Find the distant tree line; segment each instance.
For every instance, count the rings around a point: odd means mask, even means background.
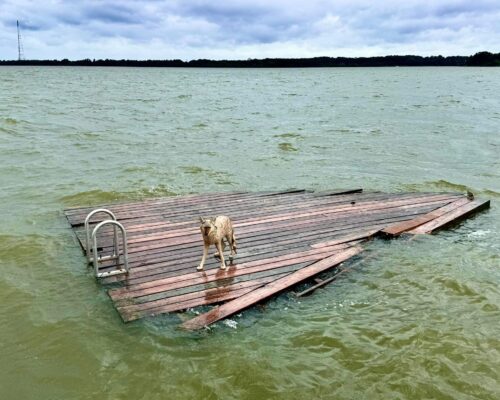
[[[426,57],[411,55],[393,55],[377,57],[361,57],[357,58],[335,57],[293,58],[277,58],[234,60],[214,60],[202,59],[187,61],[177,59],[171,60],[129,60],[97,59],[70,60],[66,59],[58,60],[0,60],[0,65],[62,66],[109,66],[132,67],[165,67],[218,68],[289,68],[298,67],[302,68],[313,67],[370,67],[423,66],[500,66],[500,53],[495,54],[487,52],[481,52],[471,56],[432,56]]]
[[[496,54],[488,52],[480,52],[468,58],[467,66],[500,66],[500,53],[496,53]]]

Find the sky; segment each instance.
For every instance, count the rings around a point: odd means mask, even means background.
[[[0,59],[17,59],[17,43],[16,20],[20,21],[25,59],[97,59],[101,58],[124,59],[239,59],[277,57],[291,58],[324,56],[337,57],[358,57],[396,54],[437,55],[470,55],[480,51],[500,52],[500,0],[207,0],[0,0]]]

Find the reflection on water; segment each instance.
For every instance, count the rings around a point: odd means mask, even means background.
[[[0,316],[0,397],[5,399],[94,398],[299,398],[308,397],[344,399],[363,398],[496,398],[500,395],[498,322],[500,317],[499,264],[500,137],[498,133],[500,78],[496,70],[479,68],[427,68],[238,70],[29,67],[1,67],[0,72]],[[175,329],[183,320],[209,308],[204,308],[123,325],[105,292],[95,283],[61,211],[65,207],[125,201],[169,195],[230,190],[272,190],[292,187],[320,190],[355,187],[387,191],[473,191],[477,196],[492,198],[492,208],[450,231],[414,240],[374,241],[369,248],[378,253],[312,296],[299,300],[287,293],[197,334]],[[227,296],[224,286],[214,289],[213,296]]]

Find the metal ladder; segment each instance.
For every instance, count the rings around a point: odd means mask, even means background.
[[[86,253],[88,264],[93,263],[96,278],[101,278],[114,275],[129,273],[127,239],[126,231],[122,224],[118,222],[115,215],[110,211],[106,209],[96,209],[89,213],[85,220],[86,246]],[[107,225],[113,225],[113,254],[108,256],[99,257],[97,243],[97,234],[100,229]],[[104,272],[99,272],[99,263],[103,261],[115,259],[118,266],[120,259],[118,236],[118,229],[120,229],[122,236],[123,262],[123,267],[115,270]],[[98,223],[90,233],[90,218],[98,213],[102,213],[106,214],[111,218]],[[89,246],[92,241],[92,247]]]

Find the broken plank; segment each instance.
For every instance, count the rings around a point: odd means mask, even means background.
[[[338,275],[339,275],[343,272],[341,271],[340,271],[333,276],[332,276],[323,280],[318,280],[315,285],[312,286],[308,288],[303,291],[296,294],[297,297],[301,297],[309,294],[313,292],[317,289],[321,287],[325,286],[330,283],[337,279]]]
[[[470,202],[466,197],[464,197],[444,206],[430,212],[424,215],[419,216],[413,219],[393,224],[380,231],[381,235],[385,237],[395,237],[405,232],[415,228],[441,216],[462,206]]]
[[[490,207],[490,201],[475,200],[468,203],[429,222],[407,232],[411,234],[429,234],[455,223],[475,213]]]
[[[151,304],[163,299],[170,298],[176,299],[187,294],[196,292],[201,293],[214,288],[223,288],[235,284],[244,282],[255,281],[262,279],[269,279],[269,282],[278,279],[280,275],[292,273],[313,263],[316,260],[300,263],[291,263],[271,270],[263,271],[259,271],[247,274],[242,274],[238,276],[208,281],[205,283],[198,283],[194,285],[181,285],[177,287],[172,286],[164,290],[138,297],[134,297],[124,298],[115,302],[116,307],[132,306],[133,305],[137,306],[146,304],[146,308]],[[321,259],[321,256],[316,259]]]
[[[124,298],[139,297],[164,291],[173,289],[178,287],[189,286],[197,284],[204,284],[222,279],[228,279],[247,274],[256,272],[267,271],[277,268],[309,261],[317,261],[333,253],[338,253],[338,247],[332,247],[329,248],[316,249],[274,257],[263,260],[258,260],[245,263],[232,265],[226,270],[215,269],[204,271],[200,271],[188,272],[182,275],[141,283],[130,285],[123,287],[109,290],[108,293],[111,298],[116,301]]]
[[[203,291],[192,292],[174,297],[169,297],[145,303],[127,305],[122,307],[118,306],[117,309],[125,323],[137,319],[158,314],[179,311],[202,305],[209,305],[233,299],[266,284],[289,274],[288,272],[277,275],[254,280],[239,282],[228,286],[211,288]]]
[[[363,249],[356,246],[323,259],[305,268],[248,293],[226,303],[183,323],[182,328],[189,330],[195,330],[200,329],[261,301],[285,289],[335,266],[360,253]]]

